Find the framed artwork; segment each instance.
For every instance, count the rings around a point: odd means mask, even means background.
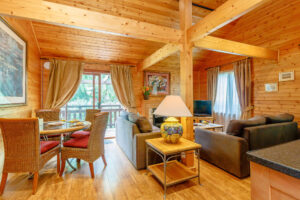
[[[265,85],[265,91],[268,92],[277,92],[278,90],[278,83],[268,83],[266,84]]]
[[[26,105],[27,95],[27,78],[26,74],[27,56],[27,45],[25,41],[0,17],[0,107],[17,106]]]
[[[145,82],[144,85],[149,87],[150,89],[150,95],[158,96],[163,95],[169,95],[170,93],[170,73],[152,72],[145,72],[145,76],[144,78]]]

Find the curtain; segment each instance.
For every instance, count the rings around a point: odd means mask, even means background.
[[[219,73],[218,80],[216,99],[213,109],[214,111],[214,116],[216,120],[216,123],[225,125],[225,130],[230,120],[235,119],[239,119],[241,113],[240,108],[239,100],[237,92],[235,80],[234,76],[234,72],[222,72],[224,73]]]
[[[130,66],[116,65],[112,65],[111,68],[111,74],[112,84],[116,95],[121,104],[130,112],[136,112],[136,106],[134,93],[132,81],[131,67]]]
[[[212,107],[215,103],[217,91],[218,80],[219,68],[220,67],[215,67],[213,68],[209,68],[207,71],[207,92],[208,100],[211,100],[212,102]]]
[[[77,90],[80,83],[83,71],[83,66],[81,62],[75,61],[67,61],[52,59],[50,61],[51,65],[51,69],[49,78],[49,82],[46,100],[45,103],[45,108],[53,109],[54,108],[59,108],[65,105],[73,96]]]
[[[239,102],[241,109],[241,118],[243,119],[247,119],[251,117],[251,109],[252,111],[251,101],[251,59],[245,59],[247,60],[242,60],[234,63],[234,68],[235,80],[237,88],[237,93],[239,98]]]

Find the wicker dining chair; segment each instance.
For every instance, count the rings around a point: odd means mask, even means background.
[[[39,109],[35,111],[36,113],[36,117],[38,118],[42,118],[44,122],[52,121],[56,121],[60,120],[60,109]]]
[[[4,145],[4,150],[5,154],[4,159],[4,164],[2,174],[2,178],[0,188],[0,195],[2,195],[6,184],[8,173],[18,173],[29,172],[34,174],[33,185],[33,194],[37,193],[36,192],[38,183],[39,171],[46,163],[49,160],[53,157],[57,155],[57,174],[60,169],[60,160],[59,156],[60,150],[60,146],[58,141],[40,141],[39,126],[37,118],[25,119],[5,119],[1,118],[0,121],[0,128],[1,128]]]
[[[94,177],[94,173],[93,162],[101,156],[105,166],[107,165],[106,160],[104,154],[104,137],[107,125],[108,117],[109,113],[107,112],[95,114],[95,119],[93,128],[91,131],[90,136],[79,138],[74,138],[68,141],[64,142],[61,152],[62,161],[62,165],[60,173],[60,177],[63,174],[66,160],[70,158],[75,158],[84,160],[89,163],[90,170],[92,179]]]
[[[44,122],[55,121],[59,121],[60,119],[60,109],[38,109],[34,112],[36,112],[36,117],[38,118],[42,118]],[[51,135],[47,136],[47,140],[56,141],[60,141],[61,139],[61,135],[59,134],[55,135]],[[43,136],[41,139],[45,140],[44,139]]]
[[[83,137],[88,136],[90,135],[90,131],[92,130],[95,118],[95,114],[99,113],[102,111],[99,109],[88,109],[87,108],[86,113],[85,121],[87,121],[91,122],[91,126],[87,129],[85,130],[75,131],[77,132],[72,133],[71,138],[79,138]]]

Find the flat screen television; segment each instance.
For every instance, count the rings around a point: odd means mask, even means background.
[[[210,100],[195,100],[194,103],[194,116],[211,116],[212,114],[212,105]]]

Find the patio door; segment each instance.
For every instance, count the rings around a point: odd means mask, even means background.
[[[102,73],[98,72],[96,73],[85,73],[82,75],[82,79],[77,91],[70,101],[62,108],[61,117],[62,119],[71,120],[75,119],[84,120],[85,118],[85,113],[86,109],[101,109],[101,111],[108,112],[110,113],[109,116],[108,128],[115,128],[115,120],[122,108],[116,96],[112,86],[110,73]]]

